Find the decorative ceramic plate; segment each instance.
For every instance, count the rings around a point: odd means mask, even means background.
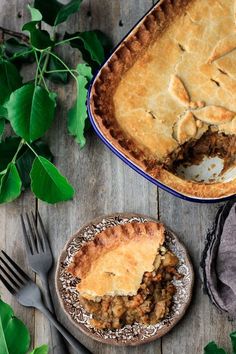
[[[177,269],[179,273],[183,274],[183,278],[179,280],[174,280],[174,284],[177,290],[173,300],[173,304],[170,312],[168,316],[160,322],[155,325],[144,325],[137,323],[131,325],[127,325],[121,329],[113,330],[99,330],[92,328],[89,322],[91,317],[83,308],[80,303],[79,293],[76,289],[77,281],[74,277],[67,272],[66,269],[76,252],[87,242],[91,240],[99,233],[109,227],[132,222],[138,222],[157,221],[149,217],[138,214],[115,214],[113,215],[101,217],[94,220],[79,230],[76,234],[71,237],[63,250],[58,262],[56,273],[56,287],[58,295],[64,311],[75,326],[89,336],[96,340],[107,344],[118,345],[136,345],[152,341],[162,336],[171,330],[184,315],[191,299],[194,276],[192,265],[186,250],[175,235],[171,231],[167,230],[165,244],[179,259],[179,265]]]

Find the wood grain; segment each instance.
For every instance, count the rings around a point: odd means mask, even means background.
[[[55,121],[47,136],[48,141],[55,157],[55,162],[63,174],[65,174],[76,188],[76,195],[73,201],[52,206],[39,202],[38,207],[48,230],[54,256],[56,260],[69,236],[91,219],[100,215],[116,212],[136,212],[148,214],[155,217],[159,215],[161,220],[175,232],[188,247],[195,266],[196,274],[196,282],[193,301],[187,314],[178,326],[169,334],[162,339],[151,344],[134,348],[120,348],[102,345],[91,340],[75,330],[68,320],[62,314],[56,296],[53,296],[59,318],[67,328],[95,354],[183,354],[201,354],[204,346],[209,340],[215,340],[228,349],[230,344],[227,336],[236,324],[229,322],[226,317],[219,314],[202,292],[199,270],[199,263],[207,229],[211,225],[218,205],[198,205],[182,201],[162,191],[158,192],[156,188],[128,167],[109,151],[99,140],[91,130],[87,137],[87,144],[82,151],[72,138],[68,136],[66,125],[66,113],[73,103],[75,96],[75,88],[72,81],[66,86],[57,88],[60,99],[60,104]],[[153,0],[84,0],[79,15],[72,16],[68,24],[60,26],[61,34],[65,29],[72,33],[79,30],[99,29],[111,36],[114,44],[118,43],[127,32],[137,21],[153,4]],[[4,249],[12,256],[27,270],[27,266],[19,220],[19,215],[22,211],[31,209],[35,207],[35,201],[30,193],[26,193],[24,197],[9,205],[1,206],[0,211],[1,230],[0,247]],[[5,300],[13,305],[17,315],[29,326],[33,339],[33,344],[51,343],[50,328],[48,323],[41,314],[22,307],[16,303],[0,284],[0,290]],[[27,0],[0,0],[0,11],[1,25],[14,30],[19,30],[28,15],[26,8]],[[74,67],[80,59],[79,53],[67,47],[62,54],[66,61]],[[55,293],[54,280],[54,272],[52,272],[50,285],[53,294]],[[50,354],[54,352],[51,346]]]
[[[189,250],[195,269],[196,279],[194,288],[193,299],[188,312],[179,325],[175,327],[172,331],[162,339],[162,349],[164,354],[195,353],[202,353],[205,345],[210,341],[214,340],[231,353],[231,346],[229,338],[229,333],[235,329],[236,322],[228,322],[227,316],[219,314],[218,310],[211,304],[207,296],[203,294],[200,266],[201,257],[205,244],[205,237],[209,228],[211,228],[217,210],[220,205],[195,204],[180,200],[160,190],[159,201],[159,207],[160,219],[176,233]]]
[[[0,250],[2,249],[6,251],[17,263],[22,265],[22,268],[26,271],[34,278],[33,272],[30,271],[26,262],[25,263],[26,255],[23,242],[23,236],[21,231],[20,214],[31,209],[35,210],[35,200],[30,192],[25,192],[21,198],[10,204],[2,205],[0,208]],[[0,24],[2,27],[17,31],[22,27],[23,23],[29,19],[28,11],[26,10],[25,3],[20,0],[0,0]],[[35,325],[34,310],[27,309],[18,304],[16,300],[14,299],[0,282],[0,292],[1,298],[12,306],[16,315],[23,320],[29,329],[32,337],[32,347],[34,343],[34,331]],[[26,76],[29,80],[31,76],[31,72],[26,72]]]
[[[66,128],[66,112],[73,102],[75,95],[75,89],[73,85],[69,85],[65,88],[60,88],[61,108],[58,112],[56,121],[49,134],[49,141],[52,148],[56,163],[64,174],[68,176],[77,191],[76,196],[72,202],[58,205],[54,207],[39,203],[39,210],[48,224],[49,233],[52,240],[53,251],[56,257],[63,247],[66,241],[80,226],[97,216],[109,213],[123,211],[131,211],[145,213],[155,216],[157,215],[157,189],[127,167],[102,144],[92,131],[88,135],[87,144],[82,151],[72,138],[68,136]],[[94,1],[83,1],[79,17],[74,15],[67,27],[67,31],[72,33],[79,30],[98,29],[102,30],[112,37],[115,45],[130,28],[150,7],[152,2],[138,1],[136,8],[131,10],[131,2],[123,1]],[[95,353],[126,353],[127,349],[113,348],[96,343],[75,331],[66,318],[60,317],[64,324]],[[40,315],[37,314],[36,341],[41,342],[45,337],[48,330],[44,320]],[[66,61],[75,66],[79,59],[77,51],[64,54]],[[157,354],[160,353],[160,343],[156,342],[155,346]],[[137,354],[139,349],[128,349]],[[119,26],[122,18],[123,25]],[[54,288],[53,279],[51,288]],[[149,353],[149,346],[146,353]]]

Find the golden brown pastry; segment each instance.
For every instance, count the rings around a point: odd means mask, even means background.
[[[164,226],[155,222],[139,223],[134,222],[109,228],[99,234],[91,241],[81,248],[75,256],[72,264],[68,267],[68,271],[75,276],[81,278],[81,282],[78,284],[77,289],[83,297],[93,299],[107,295],[115,296],[116,295],[135,295],[141,283],[143,275],[146,271],[151,272],[154,268],[153,264],[158,250],[164,241]]]
[[[235,0],[218,1],[214,0],[162,0],[117,50],[98,77],[92,91],[92,111],[98,125],[105,137],[133,162],[158,180],[184,194],[207,198],[216,198],[236,192],[236,179],[223,182],[204,183],[184,180],[176,175],[176,171],[170,169],[169,161],[182,146],[188,142],[207,139],[210,133],[218,132],[220,142],[222,135],[228,135],[228,146],[235,132],[236,100],[236,39]],[[228,155],[224,145],[219,149],[225,153],[220,157],[225,160]],[[230,156],[231,167],[236,165],[235,159]],[[190,147],[194,149],[194,143]]]
[[[138,322],[146,325],[155,324],[160,321],[169,313],[176,290],[173,280],[182,278],[177,269],[179,261],[176,255],[162,245],[165,238],[163,225],[158,223],[149,221],[144,223],[134,222],[108,228],[96,235],[94,239],[84,244],[74,257],[67,270],[75,277],[79,277],[80,281],[76,288],[80,294],[80,303],[92,317],[90,325],[98,329],[117,329]]]

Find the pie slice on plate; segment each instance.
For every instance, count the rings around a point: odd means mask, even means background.
[[[145,223],[131,223],[121,226],[120,225],[113,228],[109,228],[97,235],[95,239],[80,250],[76,255],[68,270],[75,276],[80,277],[81,281],[77,288],[83,297],[92,298],[100,297],[106,295],[135,295],[141,283],[143,275],[145,271],[152,271],[154,268],[153,264],[158,250],[164,241],[164,227],[160,224],[153,222]]]
[[[174,277],[179,278],[181,277],[176,268],[178,264],[178,258],[163,246],[165,238],[163,225],[155,222],[150,221],[145,223],[134,222],[108,228],[95,236],[93,240],[85,244],[75,255],[72,262],[66,270],[74,276],[81,279],[76,288],[80,294],[80,301],[88,312],[93,315],[92,326],[101,329],[113,329],[120,328],[127,324],[132,324],[136,322],[147,324],[155,324],[168,314],[172,303],[172,299],[175,292],[175,287],[172,282]]]
[[[106,141],[123,157],[148,176],[182,195],[204,199],[218,199],[236,194],[236,31],[235,0],[161,0],[131,32],[118,47],[99,72],[91,89],[89,107],[93,124]]]

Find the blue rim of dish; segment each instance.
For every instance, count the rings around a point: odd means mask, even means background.
[[[94,118],[91,110],[90,105],[91,94],[94,83],[99,75],[101,71],[113,55],[114,53],[119,47],[123,42],[142,21],[150,12],[152,12],[153,8],[157,6],[160,0],[154,5],[150,8],[144,16],[140,19],[114,48],[110,54],[101,65],[94,75],[89,87],[87,96],[87,100],[86,104],[87,104],[88,115],[92,126],[98,136],[107,147],[117,156],[130,167],[149,181],[158,187],[167,192],[175,196],[176,197],[186,201],[197,203],[214,203],[225,202],[232,199],[236,198],[236,194],[230,196],[219,198],[199,198],[195,197],[187,196],[171,188],[152,177],[121,153],[117,148],[113,146],[109,140],[108,141],[98,127]]]

